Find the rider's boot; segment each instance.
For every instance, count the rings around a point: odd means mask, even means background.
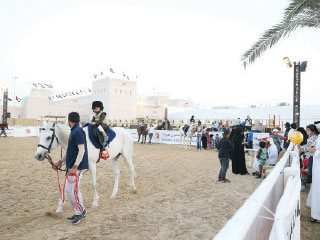
[[[108,137],[105,133],[103,136],[104,139],[103,144],[104,149],[105,148],[107,144]]]

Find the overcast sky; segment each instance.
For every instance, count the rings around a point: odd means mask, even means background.
[[[318,43],[320,38],[320,30],[307,29],[298,31],[280,42],[246,70],[242,68],[240,61],[242,53],[250,47],[266,29],[277,23],[281,19],[283,10],[290,2],[286,0],[231,0],[227,1],[207,0],[134,0],[130,1],[108,0],[27,0],[1,0],[0,8],[0,81],[7,84],[10,92],[9,96],[14,97],[12,76],[17,76],[16,92],[19,98],[29,94],[33,82],[52,83],[56,94],[91,86],[94,74],[98,74],[102,71],[106,74],[112,67],[117,74],[127,73],[132,80],[138,75],[138,93],[145,94],[153,91],[170,93],[171,98],[191,98],[202,105],[209,106],[225,105],[244,106],[255,104],[273,104],[284,101],[292,103],[293,70],[285,67],[282,58],[287,55],[292,60],[301,61],[308,60],[307,72],[302,73],[302,104],[320,104],[315,100],[320,87],[320,47]]]

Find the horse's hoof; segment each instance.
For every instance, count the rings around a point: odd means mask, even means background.
[[[96,202],[92,203],[92,208],[97,208],[98,207],[98,203],[94,203]]]
[[[54,212],[58,215],[59,215],[63,213],[63,210],[62,209],[58,209]]]
[[[133,194],[137,194],[137,189],[133,189],[132,192]]]

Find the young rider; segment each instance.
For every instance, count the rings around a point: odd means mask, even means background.
[[[92,109],[94,113],[93,117],[91,121],[91,124],[96,126],[103,136],[104,140],[103,145],[105,147],[107,143],[108,137],[106,133],[105,129],[108,130],[108,127],[106,121],[106,113],[102,111],[104,110],[103,103],[100,101],[94,101],[92,104]]]

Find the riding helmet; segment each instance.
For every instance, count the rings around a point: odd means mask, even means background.
[[[94,108],[99,107],[101,111],[104,109],[103,104],[101,101],[93,101],[92,105],[92,109],[96,109]]]

